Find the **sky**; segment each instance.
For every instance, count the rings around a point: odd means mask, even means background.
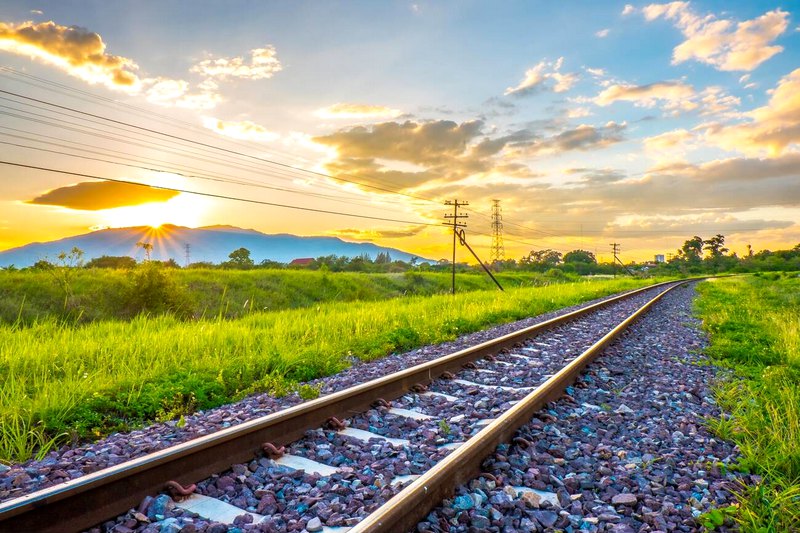
[[[500,200],[505,258],[518,259],[533,250],[588,250],[609,261],[612,242],[620,243],[622,260],[642,260],[674,252],[689,237],[723,234],[732,251],[790,248],[800,243],[800,25],[796,3],[701,1],[663,3],[511,1],[258,2],[254,1],[3,1],[0,9],[0,250],[110,227],[171,224],[193,227],[231,225],[272,233],[339,236],[347,240],[366,240],[436,259],[449,257],[453,237],[443,224],[447,200],[467,201],[466,238],[484,260],[490,259],[493,200]]]

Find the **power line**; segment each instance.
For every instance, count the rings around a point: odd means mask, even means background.
[[[269,202],[258,200],[177,188],[145,184],[122,179],[103,177],[82,173],[73,172],[60,169],[55,169],[0,160],[0,164],[60,174],[138,186],[208,197],[230,200],[262,205],[320,213],[366,219],[409,224],[441,227],[441,225],[427,222],[387,218],[344,212],[327,210],[284,204]]]
[[[172,169],[162,169],[104,159],[97,157],[83,156],[55,150],[5,141],[0,141],[1,144],[72,157],[80,159],[106,163],[160,173],[167,173],[190,179],[198,179],[218,182],[235,184],[243,186],[255,187],[324,199],[354,205],[365,205],[342,198],[338,198],[331,195],[267,185],[262,183],[256,183],[244,181],[238,181],[230,179],[184,173],[180,171]],[[21,137],[1,132],[0,131],[0,135],[16,137]],[[91,151],[78,149],[79,148],[65,147],[69,149],[85,151],[92,153]]]
[[[39,99],[0,89],[0,93],[43,104],[56,108],[99,119],[115,124],[163,136],[168,138],[243,157],[284,168],[302,172],[317,176],[353,184],[389,193],[401,195],[428,202],[434,202],[433,200],[365,183],[345,179],[339,176],[335,176],[286,164],[276,161],[217,146],[204,142],[191,139],[118,120]]]

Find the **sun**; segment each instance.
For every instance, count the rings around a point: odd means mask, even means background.
[[[202,225],[208,206],[206,200],[185,194],[181,194],[165,202],[152,203],[102,210],[102,224],[109,227],[124,227],[147,226],[158,228],[165,224],[171,224],[179,226],[196,227]]]

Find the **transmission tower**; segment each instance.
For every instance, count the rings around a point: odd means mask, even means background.
[[[492,212],[492,242],[490,256],[490,262],[494,263],[495,262],[504,261],[503,227],[500,200],[496,199],[493,199]]]
[[[190,260],[191,256],[191,247],[189,243],[185,243],[184,245],[185,259],[185,267],[189,266],[191,262]]]

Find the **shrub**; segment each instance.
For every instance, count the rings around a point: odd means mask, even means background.
[[[156,263],[146,262],[137,268],[132,275],[130,283],[124,295],[124,302],[128,315],[133,316],[141,313],[162,314],[171,313],[177,316],[188,316],[190,307],[187,294],[174,280],[168,271]]]

